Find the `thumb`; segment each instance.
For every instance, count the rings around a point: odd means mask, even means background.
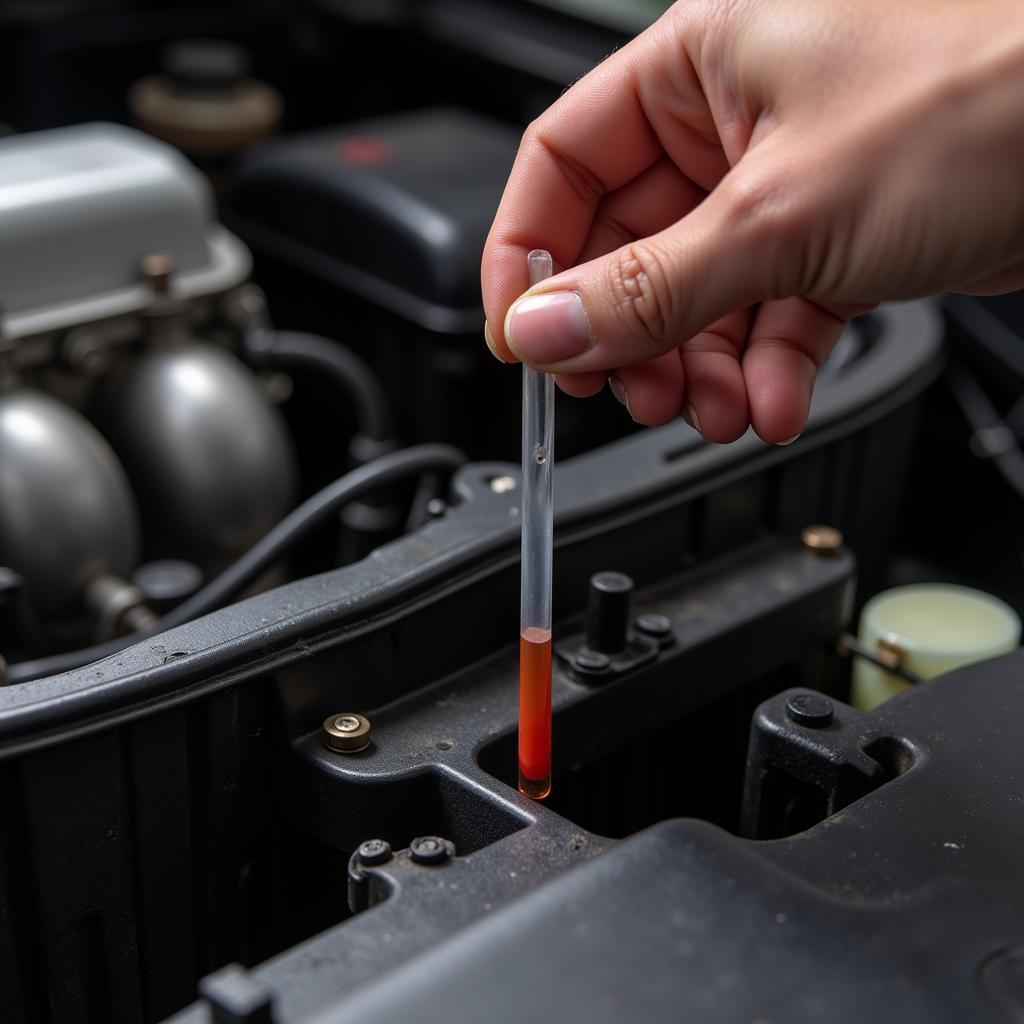
[[[513,354],[526,363],[550,372],[577,373],[609,370],[655,358],[682,343],[728,313],[774,295],[776,283],[769,279],[771,261],[765,251],[766,230],[755,227],[758,221],[750,188],[735,186],[726,179],[693,211],[667,229],[564,272],[531,288],[511,306],[504,321],[503,336]]]

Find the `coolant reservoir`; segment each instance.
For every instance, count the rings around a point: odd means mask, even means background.
[[[929,583],[904,586],[880,593],[867,602],[860,618],[859,641],[868,649],[875,650],[880,646],[899,653],[901,666],[925,679],[929,679],[964,665],[1009,652],[1020,644],[1021,619],[1006,603],[987,593],[958,585]],[[856,707],[866,711],[908,688],[909,683],[862,658],[856,658],[853,674],[851,700]]]

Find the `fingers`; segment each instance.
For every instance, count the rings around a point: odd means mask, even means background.
[[[756,311],[740,310],[728,315],[677,348],[659,357],[617,369],[608,379],[612,392],[637,422],[650,426],[662,425],[680,414],[709,441],[727,444],[742,435],[750,424],[767,443],[784,444],[796,439],[806,422],[817,372],[844,329],[845,318],[800,297],[766,303]],[[585,398],[600,391],[605,381],[603,372],[559,375],[558,385],[569,394]]]
[[[680,346],[680,357],[685,371],[686,391],[683,417],[707,439],[716,443],[728,443],[742,435],[750,424],[746,388],[740,362],[753,316],[749,309],[732,312]]]
[[[747,309],[731,313],[663,357],[617,369],[610,379],[613,390],[637,421],[654,427],[680,414],[709,441],[727,444],[741,436],[750,424],[766,443],[787,444],[800,434],[808,416],[814,383],[819,369],[845,328],[845,318],[800,297],[765,303],[756,312]],[[580,375],[595,385],[597,374]]]
[[[618,369],[609,379],[609,386],[615,396],[636,422],[649,426],[658,426],[668,422],[679,415],[684,389],[684,370],[676,351],[672,351],[658,358]]]
[[[485,312],[499,356],[508,359],[502,327],[508,306],[526,289],[525,256],[531,248],[547,248],[558,268],[577,264],[602,198],[638,178],[665,156],[667,148],[683,177],[695,180],[689,166],[703,182],[712,166],[719,177],[727,167],[723,154],[703,135],[711,118],[697,75],[679,75],[670,86],[659,88],[645,82],[653,68],[689,62],[675,31],[651,27],[584,77],[526,131],[484,250],[481,277]],[[670,122],[653,127],[642,94],[653,89],[660,94],[646,102],[656,108],[656,120]],[[699,118],[701,131],[691,132],[676,116]],[[663,227],[672,220],[662,218],[650,230]],[[683,203],[672,221],[686,211]],[[661,95],[668,88],[673,96]]]
[[[755,318],[742,362],[742,370],[749,406],[750,421],[758,435],[768,443],[789,443],[802,431],[809,412],[812,391],[818,370],[837,341],[845,325],[844,319],[803,298],[797,297],[763,304]]]
[[[765,297],[771,288],[774,269],[757,240],[764,235],[742,218],[743,207],[733,201],[733,191],[721,186],[673,226],[550,278],[512,304],[503,326],[504,340],[515,357],[547,371],[562,373],[609,371],[660,356],[733,310],[744,308]]]
[[[597,208],[586,240],[576,262],[581,263],[601,257],[625,244],[668,228],[692,210],[706,194],[667,159],[663,158],[622,187],[604,198]]]
[[[561,390],[572,397],[581,398],[590,397],[598,393],[605,387],[607,380],[607,375],[600,372],[586,374],[556,375],[556,384]]]
[[[547,248],[559,268],[575,263],[588,235],[596,209],[602,197],[639,175],[660,157],[660,147],[636,95],[630,52],[640,40],[635,40],[582,79],[526,131],[484,249],[481,272],[484,309],[499,351],[504,347],[501,327],[508,305],[528,287],[524,257],[533,248]]]
[[[602,256],[626,243],[653,233],[674,223],[691,210],[705,193],[668,161],[663,158],[626,185],[605,197],[599,204],[578,261],[585,261]],[[497,337],[489,322],[485,326],[485,340],[493,355],[503,362],[519,361],[501,338],[502,332]],[[601,375],[602,387],[606,375]]]

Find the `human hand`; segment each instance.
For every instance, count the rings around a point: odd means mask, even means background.
[[[799,433],[807,416],[815,375],[849,318],[885,300],[916,297],[946,290],[996,291],[1024,285],[1024,22],[1017,0],[686,0],[581,80],[527,130],[485,248],[481,273],[489,344],[496,357],[555,372],[561,389],[580,397],[598,392],[607,381],[636,421],[655,426],[681,414],[709,440],[728,443],[750,426],[767,442],[784,443]],[[549,248],[560,272],[520,297],[526,286],[526,252]]]

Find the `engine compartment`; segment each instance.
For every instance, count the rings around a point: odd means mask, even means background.
[[[1016,797],[1019,654],[965,668],[865,711],[851,697],[851,654],[898,675],[905,668],[850,636],[865,601],[894,584],[939,580],[978,586],[1023,609],[1016,507],[1019,300],[956,299],[886,305],[852,323],[822,370],[806,431],[792,447],[766,447],[751,432],[730,446],[710,446],[683,422],[641,430],[607,393],[582,403],[559,395],[555,502],[554,790],[541,804],[516,792],[519,377],[480,344],[479,253],[524,123],[570,81],[657,13],[621,4],[493,2],[213,5],[150,17],[121,0],[96,14],[73,2],[47,25],[29,11],[11,13],[4,76],[13,79],[60,56],[69,88],[8,94],[0,118],[20,129],[0,142],[0,979],[5,1022],[309,1022],[376,1020],[783,1021],[1007,1021],[1021,1013]],[[606,571],[625,575],[629,599],[603,609],[592,580]],[[599,613],[609,638],[594,660]]]

